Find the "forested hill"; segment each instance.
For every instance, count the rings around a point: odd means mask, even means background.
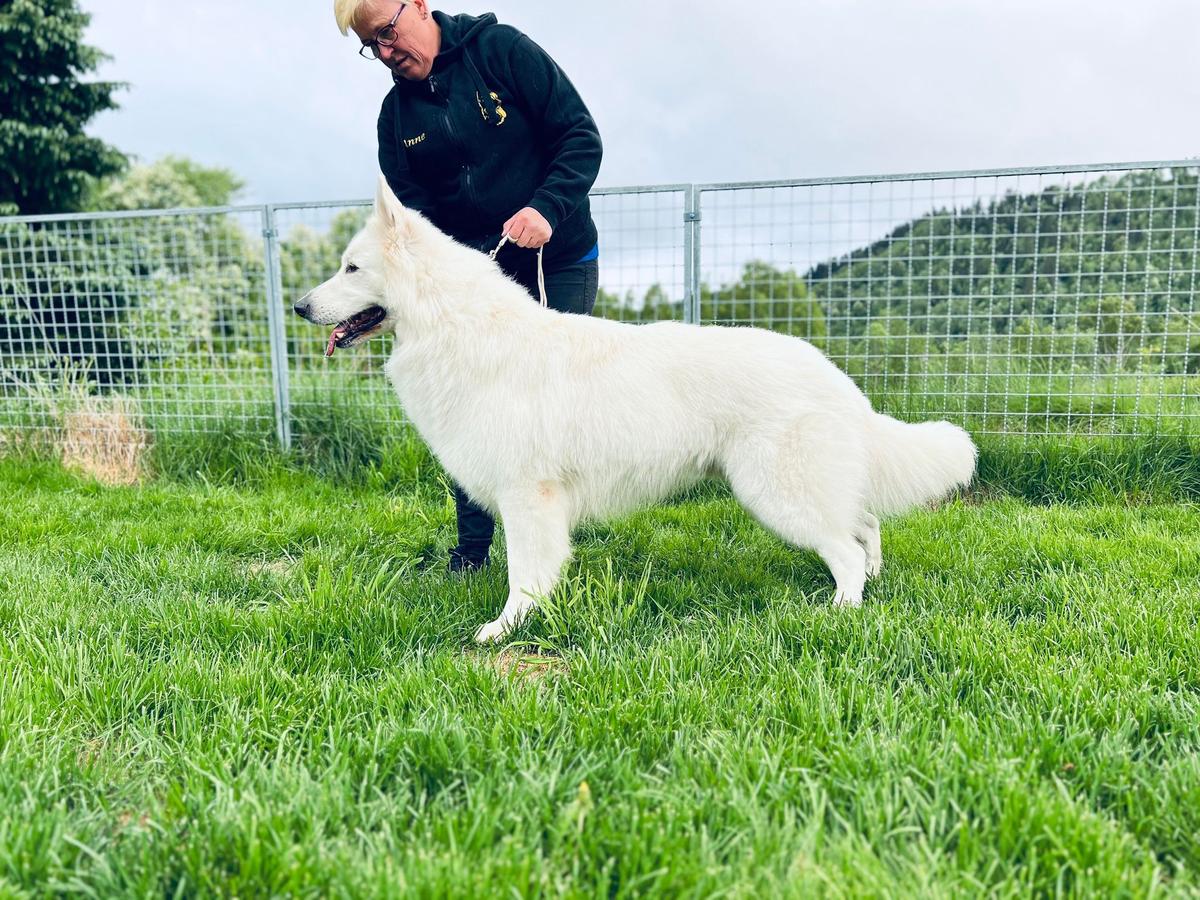
[[[913,331],[950,336],[971,333],[1005,333],[1018,320],[1030,317],[1052,328],[1102,314],[1191,313],[1199,285],[1197,168],[1129,173],[1118,178],[1102,177],[1083,184],[1049,187],[1037,194],[1016,194],[958,209],[939,209],[901,226],[877,242],[810,269],[802,278],[825,308],[830,333],[862,333],[868,321],[883,316],[904,317]]]

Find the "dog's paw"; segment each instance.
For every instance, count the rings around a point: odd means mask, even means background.
[[[501,618],[499,618],[481,626],[478,630],[475,636],[475,641],[481,644],[500,641],[508,632],[511,628],[511,624]]]
[[[840,591],[835,594],[833,601],[833,606],[840,608],[859,608],[862,604],[862,599],[861,595],[855,596],[845,592]]]

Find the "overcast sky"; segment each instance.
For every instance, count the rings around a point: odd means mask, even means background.
[[[809,0],[750,3],[707,0],[601,3],[496,0],[485,5],[446,6],[447,12],[493,12],[543,45],[569,74],[598,122],[606,148],[599,186],[886,173],[1025,165],[1186,158],[1200,156],[1200,2],[1196,0]],[[355,198],[371,194],[376,173],[374,120],[391,80],[383,66],[356,57],[356,40],[340,36],[332,17],[332,0],[286,3],[257,0],[80,0],[93,19],[86,39],[112,56],[101,76],[130,83],[119,96],[121,109],[98,117],[90,131],[147,162],[171,152],[232,169],[248,183],[241,200],[253,203]]]

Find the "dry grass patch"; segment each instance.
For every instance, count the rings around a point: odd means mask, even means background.
[[[99,737],[94,737],[85,740],[76,752],[76,762],[81,767],[87,767],[97,762],[101,755],[106,749],[105,741]]]
[[[272,560],[253,560],[247,566],[248,575],[256,576],[264,573],[282,578],[288,576],[295,566],[295,560],[287,557],[284,557]]]
[[[59,448],[61,460],[65,467],[84,473],[107,485],[130,485],[139,483],[147,476],[146,457],[151,445],[150,433],[142,427],[135,403],[125,398],[89,397],[76,409],[63,413]]]
[[[566,662],[557,655],[526,646],[515,645],[506,647],[496,652],[477,649],[468,649],[464,651],[465,655],[490,668],[502,677],[510,677],[523,682],[539,683],[550,677],[565,675],[568,670]]]

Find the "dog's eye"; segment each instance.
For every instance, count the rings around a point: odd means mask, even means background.
[[[348,274],[358,271],[358,266],[351,264],[347,264],[344,271]]]

